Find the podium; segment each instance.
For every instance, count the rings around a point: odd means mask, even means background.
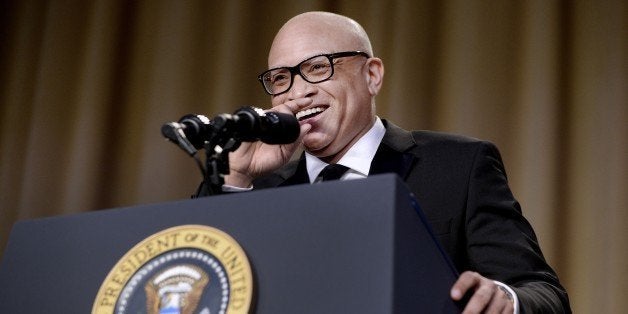
[[[449,290],[457,277],[457,273],[430,231],[430,227],[413,197],[396,175],[386,174],[359,180],[329,182],[311,185],[301,185],[165,203],[114,209],[18,222],[14,225],[0,268],[0,313],[88,313],[92,310],[101,286],[114,267],[135,246],[152,235],[173,227],[185,225],[207,226],[220,230],[234,239],[244,251],[252,270],[253,294],[250,313],[454,313],[460,311],[458,305],[449,298]]]

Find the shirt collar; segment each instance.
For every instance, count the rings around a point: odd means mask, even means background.
[[[384,136],[386,130],[380,118],[376,116],[376,121],[369,131],[362,136],[345,154],[337,163],[350,168],[349,172],[353,172],[365,177],[369,174],[371,163]],[[320,172],[328,164],[305,151],[306,165],[310,182],[314,182],[314,181]]]

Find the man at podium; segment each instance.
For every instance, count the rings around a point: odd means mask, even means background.
[[[451,290],[451,298],[458,300],[469,297],[465,312],[518,313],[557,313],[570,312],[568,297],[551,267],[545,261],[531,226],[522,215],[519,205],[511,193],[498,150],[490,143],[460,136],[424,131],[408,132],[377,116],[375,101],[383,82],[384,68],[382,60],[374,56],[370,41],[364,29],[355,21],[346,17],[326,12],[308,12],[297,16],[285,23],[274,39],[268,57],[268,68],[259,77],[265,91],[270,94],[274,111],[297,115],[300,126],[300,137],[295,143],[288,145],[269,145],[261,142],[245,143],[230,156],[230,174],[226,176],[223,190],[242,191],[336,179],[345,180],[363,178],[370,175],[390,172],[397,173],[416,196],[442,245],[461,274]],[[298,160],[289,160],[300,145],[306,150]],[[199,195],[207,194],[207,189],[202,186]]]

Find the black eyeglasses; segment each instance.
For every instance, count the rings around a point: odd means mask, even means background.
[[[360,55],[369,58],[367,53],[360,51],[348,51],[329,54],[325,54],[314,56],[303,61],[293,67],[280,67],[271,69],[264,72],[258,76],[258,80],[262,83],[264,90],[271,95],[278,95],[287,92],[291,87],[294,81],[294,77],[297,73],[306,81],[310,83],[319,83],[330,79],[334,73],[334,64],[333,60],[336,58],[347,57]]]

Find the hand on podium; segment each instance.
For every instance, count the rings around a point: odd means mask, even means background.
[[[452,299],[456,301],[462,301],[464,297],[467,293],[471,293],[463,313],[515,313],[515,305],[513,296],[506,290],[502,289],[496,282],[485,277],[475,272],[465,271],[461,275],[452,288],[451,293]]]

